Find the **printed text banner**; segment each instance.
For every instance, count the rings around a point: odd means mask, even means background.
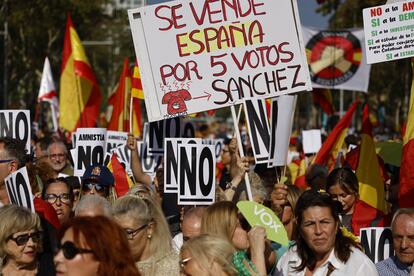
[[[226,1],[190,1],[186,0],[169,2],[137,9],[129,10],[129,17],[136,54],[140,64],[140,69],[149,121],[159,120],[223,107],[242,102],[245,98],[267,98],[311,89],[310,80],[298,16],[296,0],[240,0],[231,5]]]

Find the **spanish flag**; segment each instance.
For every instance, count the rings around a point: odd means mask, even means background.
[[[129,114],[130,102],[131,80],[131,73],[129,69],[129,62],[127,58],[124,61],[124,62],[118,85],[115,91],[111,97],[109,101],[112,105],[112,111],[111,118],[108,124],[107,128],[108,130],[129,132]]]
[[[326,114],[331,115],[333,114],[335,110],[334,110],[332,94],[330,90],[326,89],[314,89],[312,92],[313,100],[314,104],[319,106]]]
[[[92,127],[96,126],[99,115],[99,111],[101,100],[101,93],[95,77],[87,58],[79,37],[74,27],[70,16],[68,16],[66,26],[63,51],[62,64],[62,71],[60,81],[60,113],[59,126],[70,132],[75,131],[77,127]]]
[[[134,66],[132,80],[131,98],[132,97],[131,104],[132,102],[131,109],[131,128],[130,132],[136,137],[140,137],[142,133],[142,127],[143,129],[142,121],[141,102],[144,98],[144,96],[141,79],[140,75],[137,60]]]
[[[120,197],[126,194],[128,191],[134,184],[133,182],[126,172],[124,168],[117,158],[116,154],[113,153],[109,162],[107,166],[109,170],[110,170],[114,177],[115,182],[114,186],[117,197]]]
[[[348,131],[349,126],[351,122],[356,109],[359,103],[358,98],[350,107],[344,116],[340,120],[334,128],[330,133],[322,145],[315,158],[314,163],[316,164],[328,166],[328,168],[332,168],[332,164],[335,164],[336,159],[340,150],[341,149]]]
[[[372,124],[369,118],[369,114],[368,105],[365,105],[363,112],[363,120],[360,149],[356,173],[359,183],[359,199],[356,205],[352,218],[352,229],[354,234],[359,235],[360,228],[367,227],[377,227],[384,226],[384,217],[387,212],[387,209],[385,199],[384,182],[382,176],[380,166],[376,152],[374,142],[372,136]]]
[[[414,59],[411,59],[412,66],[413,70],[413,77],[411,89],[410,103],[409,110],[407,116],[407,120],[403,137],[403,149],[401,165],[400,170],[400,175],[399,192],[398,196],[399,200],[399,208],[410,208],[414,207],[414,162],[413,158],[414,154]]]

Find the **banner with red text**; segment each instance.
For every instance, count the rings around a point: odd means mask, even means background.
[[[140,70],[149,122],[229,106],[250,98],[268,98],[311,89],[308,67],[306,60],[296,0],[240,0],[231,2],[223,1],[194,1],[185,0],[170,2],[134,9],[128,11],[136,55],[140,65]]]

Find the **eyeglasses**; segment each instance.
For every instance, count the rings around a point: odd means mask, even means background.
[[[0,160],[0,163],[6,163],[16,160],[14,159],[3,159],[5,160]]]
[[[41,241],[42,239],[42,232],[38,231],[33,233],[18,235],[17,237],[13,237],[11,236],[8,238],[12,240],[19,246],[26,245],[29,240],[31,238],[34,243],[37,243]]]
[[[134,230],[126,229],[125,230],[125,234],[126,232],[127,239],[131,240],[134,239],[134,238],[140,231],[144,229],[152,223],[147,223],[149,224],[145,224],[141,226]]]
[[[98,183],[84,183],[83,186],[83,190],[89,192],[87,191],[92,191],[90,190],[95,189],[95,191],[99,193],[103,193],[104,192],[106,187]]]
[[[53,194],[46,194],[44,198],[46,201],[52,204],[54,204],[59,198],[60,202],[67,204],[72,200],[72,198],[71,194],[67,193],[64,193],[59,195]]]
[[[49,158],[53,159],[56,158],[62,158],[66,156],[66,154],[61,153],[59,154],[51,154],[50,153]]]
[[[58,245],[58,249],[61,250],[62,250],[63,255],[67,260],[71,260],[78,254],[90,254],[90,253],[94,254],[94,252],[92,250],[88,249],[84,249],[76,247],[73,242],[67,241],[62,245]]]

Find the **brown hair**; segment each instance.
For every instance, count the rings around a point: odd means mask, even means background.
[[[352,193],[358,194],[359,190],[359,185],[358,180],[355,174],[351,169],[346,167],[341,167],[343,168],[337,168],[331,171],[327,178],[326,189],[327,193],[331,187],[337,184],[340,185],[341,189],[345,191],[345,192],[349,194],[354,194]]]
[[[125,276],[134,275],[140,275],[136,267],[131,254],[126,236],[122,229],[113,221],[103,216],[99,216],[95,217],[76,217],[64,224],[60,228],[57,236],[60,241],[64,234],[68,229],[72,229],[74,236],[74,242],[76,246],[81,246],[81,236],[83,236],[86,243],[94,253],[96,260],[99,261],[98,275],[104,276],[117,275]]]

